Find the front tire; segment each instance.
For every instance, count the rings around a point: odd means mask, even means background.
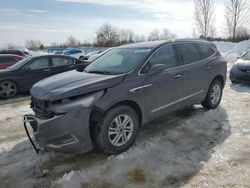
[[[205,100],[201,102],[202,106],[207,109],[209,110],[212,109],[216,109],[220,103],[221,101],[223,90],[222,82],[220,80],[216,79],[215,79],[210,86],[206,96]]]
[[[118,106],[113,108],[104,114],[104,116],[101,121],[97,124],[95,134],[95,140],[97,144],[98,147],[104,152],[110,154],[118,154],[125,151],[130,147],[132,146],[134,142],[139,131],[139,122],[137,114],[133,109],[127,106],[123,105],[122,106]]]
[[[4,80],[6,81],[1,81],[0,84],[0,98],[1,98],[5,99],[14,97],[18,93],[18,89],[17,85],[13,82],[9,80]]]

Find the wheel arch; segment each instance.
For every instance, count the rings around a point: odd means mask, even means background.
[[[225,81],[222,75],[218,75],[216,76],[215,76],[211,83],[215,80],[218,79],[220,81],[221,81],[223,88],[225,85]]]
[[[143,117],[141,107],[140,108],[139,104],[134,101],[130,100],[123,100],[125,101],[120,101],[112,105],[106,110],[105,111],[97,107],[94,107],[91,111],[89,121],[90,122],[100,121],[104,113],[117,106],[124,105],[128,106],[133,109],[136,113],[139,119],[140,127],[142,123],[142,115]]]

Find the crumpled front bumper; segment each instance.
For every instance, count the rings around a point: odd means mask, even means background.
[[[90,151],[93,147],[89,129],[89,121],[90,111],[88,108],[81,105],[78,105],[68,112],[62,115],[56,115],[52,118],[48,119],[42,119],[34,115],[24,115],[24,126],[28,137],[37,153],[41,148],[45,149],[50,150],[67,153],[86,152]],[[36,145],[30,136],[27,126],[31,126],[33,130],[34,137],[38,145]]]

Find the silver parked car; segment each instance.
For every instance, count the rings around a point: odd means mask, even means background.
[[[236,83],[240,82],[245,83],[250,83],[250,51],[246,51],[248,52],[243,53],[234,64],[230,71],[230,79],[232,83]]]
[[[62,152],[86,152],[96,147],[109,154],[116,154],[125,151],[134,143],[140,128],[153,119],[181,108],[195,104],[201,104],[207,109],[213,109],[217,108],[221,100],[223,90],[226,80],[227,63],[212,43],[199,40],[176,40],[174,41],[160,41],[139,43],[122,46],[111,50],[100,57],[92,63],[84,70],[75,70],[53,76],[43,80],[34,85],[31,90],[32,100],[30,105],[36,115],[25,115],[24,120],[25,128],[32,144],[37,151],[41,148]],[[27,129],[28,123],[32,126],[35,138],[39,146],[33,142]]]

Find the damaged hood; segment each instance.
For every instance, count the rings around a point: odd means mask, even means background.
[[[121,83],[125,76],[126,75],[105,75],[88,73],[84,72],[81,72],[74,70],[52,76],[41,81],[37,83],[31,88],[30,92],[33,97],[40,100],[46,100],[53,101],[65,98],[72,97],[79,95],[81,95],[100,90],[109,88]]]

